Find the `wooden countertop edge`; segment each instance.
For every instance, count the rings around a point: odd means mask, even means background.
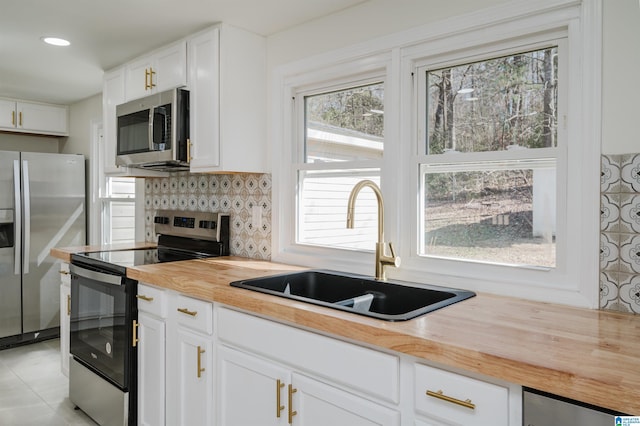
[[[350,341],[396,352],[455,368],[556,394],[587,403],[626,413],[631,409],[637,413],[640,409],[638,398],[639,394],[631,395],[628,388],[578,375],[520,361],[416,336],[381,326],[375,323],[383,321],[356,317],[350,314],[343,314],[330,309],[298,302],[291,303],[275,296],[258,294],[243,294],[242,298],[225,294],[226,290],[216,289],[214,299],[219,303],[310,330],[343,338]],[[603,394],[608,395],[616,395],[615,399],[607,400],[600,399]],[[231,289],[232,292],[243,291],[239,289]]]
[[[553,367],[551,362],[543,357],[537,362],[533,362],[530,356],[519,357],[506,351],[475,348],[470,344],[465,346],[455,339],[425,337],[426,333],[416,332],[431,323],[436,327],[454,320],[460,312],[474,309],[486,302],[492,303],[508,301],[532,307],[544,313],[545,309],[569,309],[586,316],[589,321],[595,321],[592,317],[616,318],[620,315],[626,322],[633,321],[633,329],[640,328],[640,321],[632,316],[577,308],[562,307],[489,295],[479,295],[474,302],[462,307],[467,301],[407,322],[392,323],[237,288],[227,285],[231,281],[304,269],[309,269],[294,266],[234,257],[196,260],[130,268],[127,273],[130,278],[190,295],[194,297],[218,303],[283,322],[378,348],[389,350],[455,368],[556,394],[573,399],[629,414],[640,414],[640,376],[628,381],[623,375],[600,371],[586,371],[578,365],[564,369]],[[547,344],[550,350],[556,350],[548,336],[540,335],[541,345]],[[601,345],[606,352],[607,341],[587,346],[591,352]],[[64,261],[69,249],[51,253]],[[196,272],[213,268],[202,275]],[[518,351],[514,344],[511,350]],[[570,341],[571,335],[564,340]]]

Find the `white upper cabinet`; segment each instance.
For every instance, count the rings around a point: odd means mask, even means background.
[[[266,38],[226,24],[219,24],[188,39],[191,138],[191,172],[268,172],[266,133]]]
[[[68,107],[63,105],[57,105],[6,99],[0,99],[0,130],[12,131],[15,132],[62,136],[68,135]]]
[[[266,121],[266,38],[226,24],[218,24],[213,27],[125,64],[119,68],[105,73],[103,97],[105,163],[104,168],[106,174],[137,176],[162,175],[158,172],[115,167],[116,146],[116,105],[173,88],[186,86],[190,93],[190,171],[194,173],[221,173],[238,172],[261,173],[269,172]]]
[[[126,101],[132,100],[177,87],[185,86],[187,82],[186,41],[180,41],[146,55],[131,62],[126,65]]]
[[[102,150],[101,155],[103,159],[103,170],[105,174],[110,174],[119,173],[120,169],[116,165],[116,151],[117,129],[116,106],[124,102],[125,96],[125,89],[124,68],[119,68],[104,74],[103,83],[103,131]]]

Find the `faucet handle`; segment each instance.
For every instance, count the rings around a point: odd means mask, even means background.
[[[400,257],[395,255],[395,250],[394,252],[393,246],[391,242],[388,243],[390,254],[391,255],[389,260],[391,260],[394,267],[398,268],[398,266],[399,268],[401,263],[401,259]]]

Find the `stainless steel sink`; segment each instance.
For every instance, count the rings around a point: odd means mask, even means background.
[[[471,291],[391,280],[379,281],[371,277],[324,270],[311,270],[232,282],[231,286],[238,287],[273,295],[306,302],[389,321],[401,321],[410,319],[475,296]]]

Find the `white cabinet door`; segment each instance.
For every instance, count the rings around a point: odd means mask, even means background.
[[[36,133],[53,134],[57,134],[64,135],[68,134],[68,108],[65,106],[40,104],[40,103],[21,102],[17,102],[18,126],[22,130]]]
[[[292,413],[292,424],[302,426],[348,425],[353,426],[400,426],[400,413],[395,410],[385,407],[373,402],[299,374],[294,373],[291,390],[293,406],[287,408]]]
[[[17,124],[16,105],[16,101],[6,100],[0,100],[0,128],[11,129],[15,128]]]
[[[125,77],[123,68],[118,68],[104,74],[103,83],[103,134],[101,150],[101,157],[103,160],[103,170],[105,174],[113,174],[121,172],[116,165],[117,122],[116,113],[116,106],[124,102],[125,98]]]
[[[287,425],[287,386],[290,382],[290,371],[275,364],[221,345],[217,354],[218,358],[218,374],[217,384],[218,394],[217,416],[219,425],[232,426],[261,425],[259,426]]]
[[[268,149],[266,141],[266,79],[264,70],[266,66],[266,42],[264,38],[227,24],[222,24],[195,35],[188,40],[191,137],[192,147],[191,172],[268,172]]]
[[[130,62],[126,67],[126,99],[131,100],[138,99],[159,92],[186,85],[186,42],[183,41],[173,44],[155,52]]]
[[[43,134],[64,136],[68,134],[68,107],[63,105],[56,105],[5,99],[0,99],[0,128],[19,132],[28,133]]]
[[[219,72],[219,28],[214,28],[189,40],[189,65],[190,113],[191,171],[198,171],[220,166],[220,114],[219,107],[220,103]]]
[[[70,343],[70,314],[71,294],[69,268],[69,263],[61,263],[61,267],[60,271],[61,275],[60,298],[60,343],[61,365],[61,370],[64,375],[68,377],[69,367]]]
[[[213,343],[211,337],[190,331],[182,327],[178,327],[177,334],[177,340],[174,348],[168,349],[177,351],[177,365],[167,365],[167,370],[174,370],[170,373],[177,379],[177,384],[174,390],[177,394],[175,398],[169,402],[176,405],[177,410],[175,419],[167,419],[167,424],[173,424],[183,426],[212,425],[213,421],[213,412],[212,408],[213,402]]]
[[[144,312],[139,312],[138,319],[138,424],[142,426],[165,425],[165,325],[164,321]]]

